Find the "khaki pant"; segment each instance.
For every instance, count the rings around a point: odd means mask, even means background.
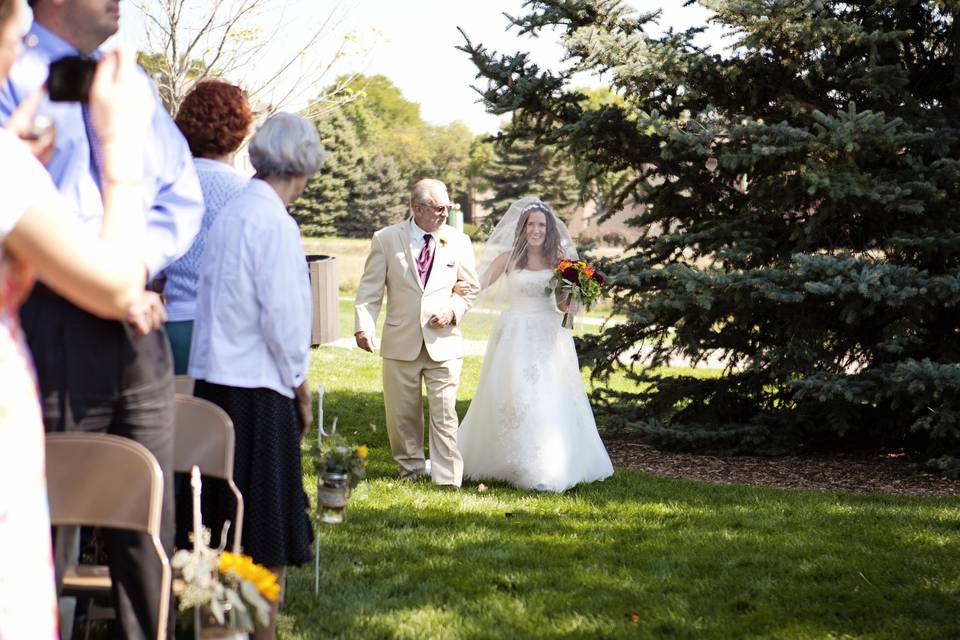
[[[421,390],[422,384],[426,385],[430,420],[429,445],[431,461],[431,477],[434,484],[460,486],[462,481],[463,463],[457,445],[458,417],[456,411],[456,393],[462,367],[462,358],[439,362],[432,360],[423,346],[416,360],[406,361],[383,358],[383,386],[387,429],[393,456],[399,465],[402,477],[414,477],[425,472],[423,409]]]

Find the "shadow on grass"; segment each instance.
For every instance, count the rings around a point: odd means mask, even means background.
[[[445,492],[425,482],[399,482],[382,429],[370,430],[369,423],[382,424],[382,398],[371,392],[334,392],[327,401],[340,412],[342,426],[367,439],[371,447],[370,483],[360,487],[351,501],[347,524],[320,529],[322,566],[321,594],[314,596],[311,568],[292,571],[285,613],[295,621],[288,638],[736,638],[759,636],[774,638],[938,638],[960,637],[956,603],[960,592],[960,511],[956,500],[832,494],[711,485],[658,478],[637,472],[618,471],[610,480],[577,488],[561,495],[522,492],[493,482],[483,494],[472,484],[459,493]],[[467,403],[457,402],[461,416]]]

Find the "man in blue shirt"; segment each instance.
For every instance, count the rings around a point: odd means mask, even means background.
[[[142,306],[148,319],[135,324],[103,320],[82,311],[40,284],[22,308],[22,321],[35,361],[40,384],[46,430],[106,432],[132,438],[149,448],[165,473],[163,542],[169,554],[173,539],[173,499],[172,488],[174,392],[170,351],[156,308],[162,308],[156,294],[145,292]],[[200,226],[203,210],[201,191],[188,146],[159,101],[152,127],[152,143],[145,148],[143,197],[149,205],[143,261],[149,280],[188,250]],[[119,28],[119,0],[30,0],[35,22],[25,38],[23,52],[0,91],[0,120],[5,121],[21,102],[33,95],[46,81],[49,63],[67,55],[99,56],[98,47]],[[98,233],[103,210],[99,181],[97,136],[83,104],[44,102],[38,112],[51,118],[56,128],[55,148],[46,168],[90,233]],[[112,531],[104,533],[119,618],[125,638],[155,638],[160,601],[160,565],[147,535]]]

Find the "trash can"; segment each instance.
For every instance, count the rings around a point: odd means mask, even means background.
[[[339,338],[339,314],[338,281],[336,259],[332,256],[311,254],[306,256],[311,286],[313,311],[311,335],[311,345],[314,346],[335,341]]]

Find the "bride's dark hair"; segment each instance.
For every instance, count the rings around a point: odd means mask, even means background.
[[[514,268],[521,269],[526,268],[528,261],[528,244],[526,239],[525,228],[531,213],[538,211],[544,214],[546,225],[546,232],[543,245],[543,255],[551,265],[561,257],[561,241],[556,222],[556,216],[548,205],[539,201],[527,206],[522,212],[518,220],[509,265]]]

